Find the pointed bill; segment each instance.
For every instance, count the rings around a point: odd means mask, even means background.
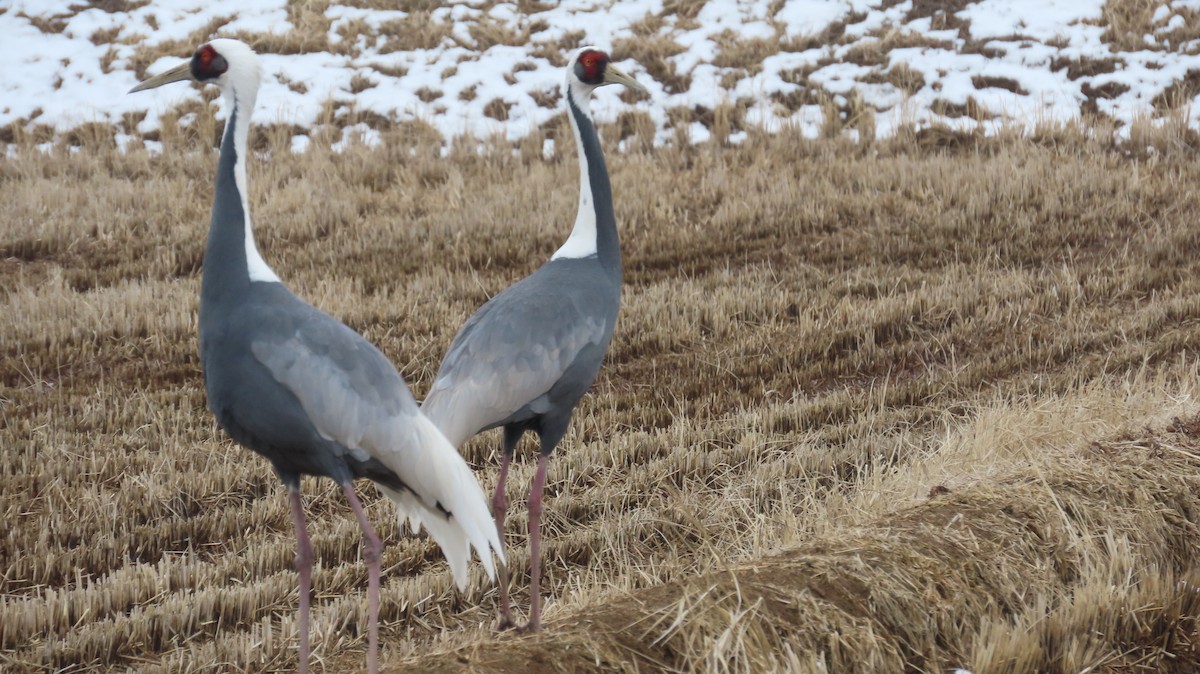
[[[613,65],[609,64],[604,71],[604,84],[622,84],[630,88],[640,92],[647,93],[647,89],[631,76]]]
[[[191,61],[182,64],[160,74],[147,78],[129,91],[131,93],[156,88],[169,83],[180,81],[195,81],[191,71]]]

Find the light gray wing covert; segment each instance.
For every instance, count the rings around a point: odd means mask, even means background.
[[[289,332],[261,337],[250,344],[252,353],[271,373],[274,378],[296,396],[313,425],[322,436],[351,450],[360,459],[377,455],[377,449],[391,445],[394,439],[386,436],[394,431],[393,423],[397,418],[416,415],[417,407],[406,385],[389,360],[375,347],[349,328],[322,314],[313,314]]]
[[[611,319],[579,302],[565,301],[558,297],[533,297],[502,293],[474,314],[456,336],[422,406],[422,411],[439,426],[456,447],[481,430],[505,419],[531,403],[534,412],[546,412],[537,406],[588,346],[602,346],[611,333]]]
[[[287,316],[288,326],[250,342],[251,353],[281,385],[295,395],[318,433],[344,447],[358,460],[375,459],[395,473],[404,488],[388,484],[377,485],[397,505],[402,525],[406,519],[416,532],[425,527],[445,552],[458,587],[465,588],[471,547],[476,549],[490,577],[493,573],[492,551],[503,561],[503,550],[482,491],[472,471],[434,424],[422,415],[404,381],[389,360],[373,345],[340,323],[314,309],[298,318]]]

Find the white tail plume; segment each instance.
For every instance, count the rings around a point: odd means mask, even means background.
[[[494,553],[503,563],[504,554],[485,495],[472,471],[456,450],[432,422],[419,412],[408,420],[415,441],[408,447],[383,459],[405,482],[412,490],[394,490],[378,484],[380,491],[397,505],[402,528],[406,519],[415,533],[425,528],[442,549],[459,590],[465,589],[468,577],[468,566],[473,546],[490,579],[495,577]]]

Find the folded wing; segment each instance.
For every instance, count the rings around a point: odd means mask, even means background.
[[[605,344],[611,334],[611,327],[603,314],[560,294],[536,292],[535,275],[499,294],[477,311],[456,335],[421,409],[443,432],[453,445],[459,446],[475,433],[502,423],[524,410],[537,415],[546,411],[547,395],[585,352],[590,354]]]
[[[417,532],[423,524],[444,551],[459,588],[465,587],[471,546],[475,548],[490,577],[495,573],[491,552],[504,557],[483,492],[470,469],[450,443],[421,412],[395,367],[378,349],[344,325],[314,309],[293,331],[260,337],[250,345],[253,354],[282,386],[296,396],[317,431],[359,461],[376,460],[396,474],[404,488],[377,483],[383,493],[396,503],[403,522],[406,518]]]

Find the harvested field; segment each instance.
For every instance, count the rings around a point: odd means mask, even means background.
[[[383,661],[388,671],[946,671],[1192,671],[1200,661],[1200,570],[1192,564],[1200,537],[1200,411],[1195,395],[1200,317],[1198,136],[1181,124],[1134,127],[1127,143],[1090,140],[1082,128],[1045,128],[1028,137],[922,132],[863,144],[752,132],[741,146],[699,143],[609,155],[627,270],[624,306],[609,360],[549,472],[546,514],[547,632],[534,636],[490,634],[495,592],[476,566],[469,591],[458,593],[434,544],[399,532],[390,504],[370,494],[368,511],[384,539]],[[267,672],[294,668],[296,597],[292,532],[283,491],[264,461],[225,439],[205,408],[195,335],[198,276],[211,203],[214,127],[203,119],[188,129],[163,128],[163,154],[86,144],[43,154],[25,146],[0,163],[5,209],[0,218],[0,513],[0,666],[6,671]],[[305,155],[289,155],[290,134],[259,132],[248,174],[260,250],[294,290],[378,343],[422,396],[454,331],[478,304],[543,261],[566,236],[576,205],[574,149],[544,161],[539,139],[481,154],[459,148],[439,159],[439,143],[400,126],[382,132],[382,145],[333,152],[319,135]],[[317,672],[362,667],[365,575],[357,527],[331,482],[304,482],[316,552],[313,647]],[[518,606],[528,605],[523,499],[533,462],[515,465],[508,540]],[[495,480],[498,437],[485,436],[463,450],[488,490]]]

